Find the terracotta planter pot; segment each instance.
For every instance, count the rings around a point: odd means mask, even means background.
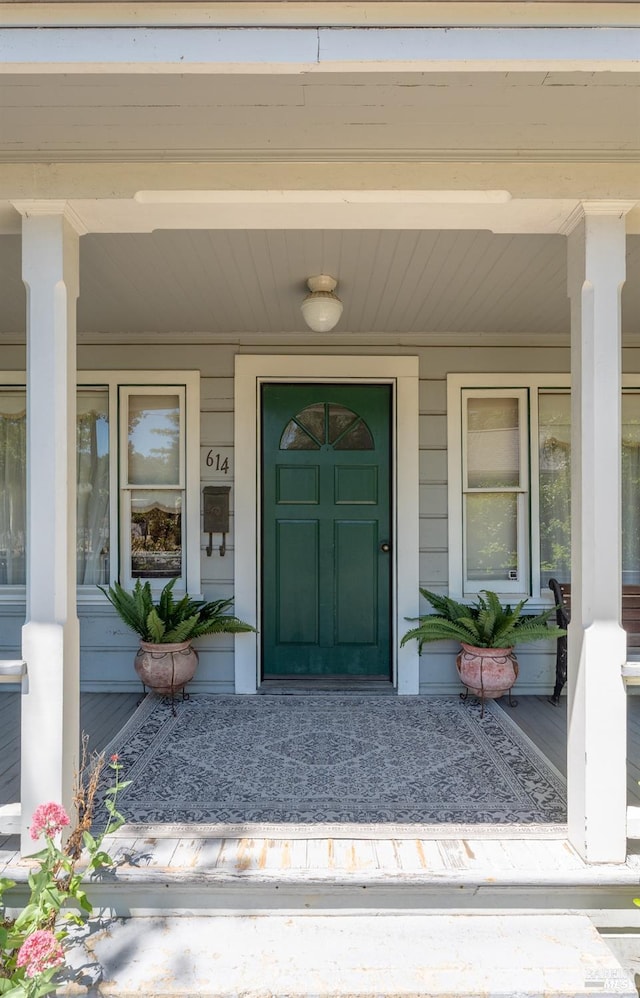
[[[198,655],[189,642],[161,644],[155,644],[141,641],[134,663],[135,669],[144,685],[161,695],[175,696],[194,676],[198,662]]]
[[[462,651],[457,655],[456,663],[461,681],[467,687],[468,692],[484,700],[497,698],[510,691],[516,681],[519,670],[517,661],[512,648],[480,648],[462,643]]]

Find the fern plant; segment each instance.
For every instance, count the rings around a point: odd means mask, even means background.
[[[132,592],[128,592],[117,582],[108,588],[98,587],[112,604],[122,620],[138,634],[145,642],[157,644],[180,643],[206,635],[218,633],[233,633],[253,631],[253,627],[227,612],[232,603],[233,599],[223,599],[210,602],[194,600],[187,594],[179,599],[174,599],[173,590],[176,580],[172,579],[162,590],[158,602],[154,603],[150,582],[137,580]]]
[[[557,638],[564,635],[567,631],[547,623],[555,613],[555,606],[534,616],[523,613],[527,600],[522,600],[514,607],[507,605],[503,606],[495,592],[483,590],[474,604],[463,604],[447,596],[439,595],[421,588],[421,595],[431,603],[436,612],[409,619],[418,621],[418,626],[411,629],[402,637],[401,646],[413,639],[418,641],[420,653],[424,643],[441,640],[455,640],[461,643],[481,648],[510,648],[519,643]]]

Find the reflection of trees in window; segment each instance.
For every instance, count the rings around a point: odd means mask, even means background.
[[[333,403],[314,403],[301,411],[288,422],[281,436],[280,450],[317,450],[325,444],[336,450],[374,450],[374,442],[370,431],[364,420],[349,408]]]
[[[130,396],[128,423],[128,463],[130,484],[178,484],[179,475],[180,410],[177,396]]]
[[[541,393],[540,398],[539,460],[540,470],[540,564],[543,585],[547,575],[567,582],[571,576],[571,474],[570,415],[570,397],[568,393]],[[622,563],[623,583],[640,583],[640,395],[630,392],[623,394],[622,407],[621,490],[622,516]]]
[[[77,437],[77,557],[78,585],[85,585],[109,582],[109,464],[108,441],[108,392],[84,392],[80,391],[78,398]]]
[[[570,580],[571,564],[571,484],[570,445],[553,437],[542,440],[540,451],[540,571],[564,581]]]
[[[467,577],[472,581],[487,581],[493,579],[508,581],[511,577],[510,572],[517,572],[518,567],[517,544],[517,496],[512,493],[478,493],[466,494],[466,547]]]
[[[570,397],[568,393],[542,392],[539,397],[539,485],[540,559],[541,585],[545,586],[549,577],[555,577],[562,581],[569,581],[571,576],[571,457],[570,434]]]
[[[622,494],[622,561],[623,583],[638,584],[640,580],[640,396],[636,392],[623,395],[622,410],[623,414],[621,468],[622,476],[621,488]]]

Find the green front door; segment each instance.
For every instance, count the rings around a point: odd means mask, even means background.
[[[262,394],[262,636],[264,677],[391,677],[390,630],[391,538],[390,493],[390,390],[389,386],[316,384],[294,385],[266,384]]]

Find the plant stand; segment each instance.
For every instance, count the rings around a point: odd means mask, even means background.
[[[177,716],[175,706],[178,701],[183,702],[190,699],[190,695],[184,687],[180,690],[176,690],[174,693],[165,695],[163,694],[156,694],[166,699],[170,700],[173,717]],[[158,692],[149,687],[149,688],[142,682],[142,695],[137,702],[138,707],[142,702],[149,693]]]

